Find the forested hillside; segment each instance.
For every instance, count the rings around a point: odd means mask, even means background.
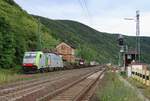
[[[45,25],[52,33],[53,31],[53,37],[66,42],[71,43],[75,46],[77,47],[78,52],[78,56],[84,57],[85,58],[89,60],[96,60],[100,62],[101,63],[105,63],[110,61],[114,63],[117,63],[118,59],[118,55],[119,49],[118,45],[117,40],[118,35],[111,34],[107,33],[99,32],[89,27],[78,22],[71,21],[67,20],[53,20],[37,16],[35,16],[33,17],[40,18],[41,23]],[[149,55],[150,47],[150,38],[148,37],[141,37],[141,51],[142,57],[141,57],[143,62],[150,63],[150,53]],[[128,46],[128,49],[131,50],[135,48],[135,43],[136,38],[131,36],[124,36],[125,38],[125,44],[129,45]]]
[[[12,0],[0,0],[0,67],[5,68],[10,68],[16,66],[16,64],[21,64],[23,55],[25,51],[33,50],[37,50],[38,48],[38,21],[31,16],[27,14],[27,12],[23,10]],[[40,31],[42,38],[42,42],[43,48],[52,48],[55,46],[51,46],[48,44],[52,44],[54,45],[58,44],[59,41],[54,39],[51,35],[47,30],[46,28],[41,25],[41,31]]]
[[[46,18],[29,15],[26,11],[22,10],[13,0],[0,0],[0,67],[5,68],[9,68],[14,67],[17,65],[21,64],[23,55],[25,51],[36,50],[40,50],[39,45],[39,40],[41,40],[41,45],[43,50],[45,48],[52,49],[59,43],[63,41],[72,45],[77,48],[76,49],[76,53],[78,57],[81,57],[89,61],[91,60],[95,60],[100,62],[101,63],[106,63],[110,61],[117,63],[118,57],[118,51],[119,49],[117,45],[117,35],[106,33],[99,32],[89,27],[78,22],[65,20],[51,20]],[[150,47],[150,38],[146,37],[143,37],[141,41],[142,43],[142,47],[143,61],[150,63],[150,53],[149,55]],[[127,43],[130,47],[134,47],[135,42],[134,37],[126,37],[126,41]],[[40,26],[40,31],[39,29]]]
[[[45,25],[52,33],[53,31],[53,37],[58,38],[61,40],[67,42],[65,43],[70,43],[77,48],[77,55],[80,57],[85,58],[88,60],[95,60],[100,62],[103,63],[109,62],[110,60],[114,62],[116,61],[118,56],[117,54],[118,50],[117,45],[117,39],[116,35],[111,35],[107,33],[105,33],[99,32],[89,27],[78,22],[63,20],[51,20],[44,18],[40,17],[40,19],[41,23]]]

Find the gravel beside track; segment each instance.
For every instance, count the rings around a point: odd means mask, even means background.
[[[75,81],[84,76],[88,74],[99,70],[101,68],[99,67],[93,67],[91,68],[76,69],[72,70],[61,71],[54,73],[50,72],[49,75],[38,78],[32,79],[34,80],[22,81],[6,85],[0,86],[0,101],[36,101],[38,99],[44,98],[43,97],[51,92],[54,92],[64,86],[69,84],[70,83]]]

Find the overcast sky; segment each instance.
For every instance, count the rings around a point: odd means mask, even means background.
[[[42,16],[47,17],[51,19],[66,19],[78,21],[85,24],[90,26],[100,31],[104,32],[117,33],[121,33],[127,35],[135,35],[135,21],[128,21],[123,19],[126,18],[135,18],[135,14],[136,10],[140,10],[140,14],[141,14],[140,18],[141,36],[150,36],[150,0],[15,0],[22,8],[28,12],[28,13]],[[87,10],[85,5],[85,4],[87,5]],[[86,13],[88,9],[89,13]]]

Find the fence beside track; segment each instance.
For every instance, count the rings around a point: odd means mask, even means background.
[[[142,83],[147,86],[150,86],[150,73],[149,66],[146,64],[132,64],[134,65],[130,65],[128,68],[128,76],[130,74],[131,77],[136,80]]]

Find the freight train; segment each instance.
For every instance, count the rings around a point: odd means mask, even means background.
[[[64,65],[63,67],[63,62],[61,56],[58,55],[54,53],[44,53],[41,51],[33,51],[29,52],[25,52],[23,60],[23,65],[22,63],[23,69],[24,72],[37,71],[42,72],[47,71],[51,71],[57,69],[57,70],[59,69],[63,69]]]

